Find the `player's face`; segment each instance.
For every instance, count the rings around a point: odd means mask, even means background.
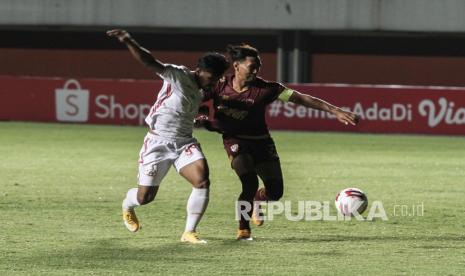
[[[211,72],[206,70],[198,69],[197,68],[196,74],[198,83],[201,88],[205,90],[210,89],[218,83],[220,77],[215,75]]]
[[[254,81],[260,69],[260,66],[256,58],[252,57],[245,57],[247,58],[242,61],[238,61],[234,63],[235,73],[236,77],[237,77],[244,80],[247,82]]]

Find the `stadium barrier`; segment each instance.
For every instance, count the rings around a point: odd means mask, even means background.
[[[361,116],[361,122],[357,127],[343,125],[327,113],[288,103],[276,101],[267,108],[267,121],[270,129],[381,133],[406,133],[448,135],[465,135],[465,88],[396,86],[340,85],[304,84],[288,86],[302,92],[307,93],[353,111]],[[97,124],[142,125],[155,99],[162,82],[157,80],[120,80],[43,78],[2,76],[0,80],[0,120],[52,122],[71,122]]]

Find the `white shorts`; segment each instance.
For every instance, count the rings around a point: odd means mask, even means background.
[[[170,140],[166,140],[149,132],[145,137],[139,156],[139,163],[138,184],[144,186],[159,186],[162,180],[166,175],[172,164],[178,172],[185,166],[205,157],[202,152],[199,144],[195,138],[185,138],[174,141]]]

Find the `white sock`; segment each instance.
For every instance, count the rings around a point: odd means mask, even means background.
[[[208,204],[209,200],[209,189],[204,188],[198,189],[200,188],[193,188],[190,196],[187,203],[187,216],[185,232],[193,232],[196,228],[202,217]]]
[[[123,201],[122,208],[126,210],[131,209],[132,209],[135,207],[140,205],[137,199],[137,196],[138,188],[133,188],[128,190],[126,197]]]

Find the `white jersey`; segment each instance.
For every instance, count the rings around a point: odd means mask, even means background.
[[[165,69],[159,76],[164,80],[163,85],[159,93],[156,101],[145,120],[151,130],[155,132],[158,136],[172,140],[180,138],[187,138],[192,137],[193,127],[193,122],[203,98],[203,91],[198,85],[193,74],[187,67],[170,64],[165,64]]]

